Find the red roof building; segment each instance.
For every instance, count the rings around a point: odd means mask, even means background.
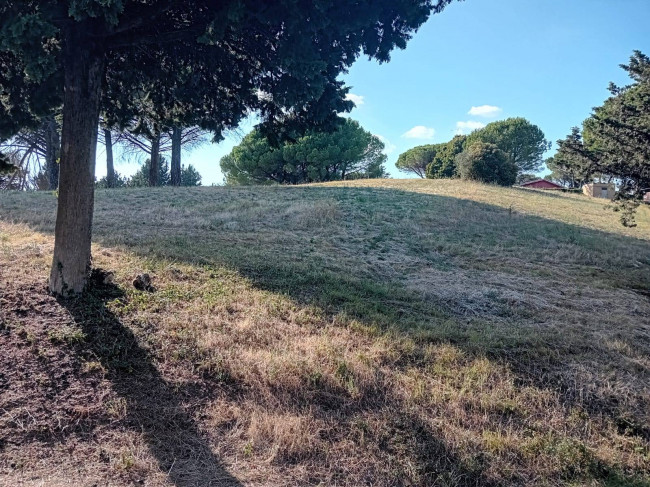
[[[544,189],[555,190],[564,189],[564,187],[560,185],[550,181],[543,179],[538,179],[533,181],[529,181],[520,185],[520,187],[539,189]]]

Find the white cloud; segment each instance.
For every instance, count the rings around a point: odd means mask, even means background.
[[[435,134],[435,130],[432,128],[420,125],[414,127],[403,134],[402,133],[402,137],[406,138],[419,139],[429,139],[433,138]]]
[[[397,149],[396,145],[391,143],[388,139],[383,136],[378,134],[374,134],[375,136],[383,142],[385,147],[384,148],[383,152],[387,155],[391,154],[393,152]]]
[[[456,134],[467,134],[477,129],[485,127],[484,123],[477,121],[457,121],[456,124]]]
[[[488,118],[496,116],[503,111],[500,107],[488,105],[483,105],[481,106],[472,106],[468,113],[469,115],[476,116],[484,117]]]
[[[357,107],[358,107],[364,104],[364,96],[351,93],[347,93],[345,99],[354,102]]]

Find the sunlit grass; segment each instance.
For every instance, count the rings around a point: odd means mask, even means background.
[[[182,394],[201,431],[233,475],[254,485],[399,485],[541,484],[642,485],[649,481],[650,443],[650,302],[644,292],[650,289],[650,222],[647,209],[640,210],[637,229],[624,229],[603,202],[572,195],[555,195],[450,181],[359,181],[348,187],[153,189],[98,191],[95,218],[94,265],[114,271],[125,296],[108,302],[107,309],[121,320],[150,352],[161,375]],[[0,194],[0,283],[44,282],[50,262],[55,198],[52,194]],[[161,474],[138,440],[120,432],[117,425],[112,466],[115,472],[137,469],[153,480]],[[134,275],[144,270],[154,276],[155,293],[141,293],[130,286]],[[124,405],[118,398],[106,405],[118,426],[125,419]],[[70,327],[51,337],[65,343],[84,339]],[[45,468],[36,458],[26,458],[34,472]],[[101,373],[102,365],[89,361],[87,369]]]

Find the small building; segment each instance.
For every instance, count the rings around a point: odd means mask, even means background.
[[[566,188],[560,185],[550,181],[543,179],[536,179],[538,180],[529,181],[521,184],[520,187],[531,188],[535,189],[556,190],[561,190]]]
[[[591,183],[587,184],[584,184],[582,188],[583,192],[585,195],[597,198],[612,199],[615,197],[615,185],[612,183]]]
[[[648,190],[644,193],[643,200],[644,202],[648,204],[650,204],[650,190]]]

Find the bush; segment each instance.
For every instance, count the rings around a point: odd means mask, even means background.
[[[221,158],[220,165],[228,185],[268,184],[299,184],[315,182],[369,178],[378,178],[387,176],[384,165],[387,157],[383,152],[386,146],[378,137],[363,129],[357,121],[346,119],[334,132],[325,132],[314,129],[293,142],[286,141],[274,147],[261,131],[256,129],[250,133],[227,155]]]
[[[514,184],[516,180],[518,170],[516,164],[509,160],[506,154],[494,144],[479,142],[475,142],[463,152],[457,156],[456,165],[461,178],[467,180],[473,180],[488,183],[495,183],[504,186],[509,186]]]
[[[149,175],[150,159],[147,159],[137,172],[127,181],[127,186],[132,187],[149,187]],[[158,186],[168,186],[171,180],[169,170],[169,162],[163,157],[161,157],[159,163]]]
[[[115,175],[113,184],[113,188],[120,188],[128,186],[129,179],[127,176],[123,176],[116,171],[115,170]],[[95,185],[97,189],[102,189],[109,188],[107,177],[106,175],[97,181]]]
[[[426,177],[432,179],[457,177],[457,170],[455,160],[458,155],[463,152],[466,136],[458,135],[448,142],[436,145],[437,149],[431,161],[426,167]]]
[[[187,166],[187,169],[184,165],[181,170],[181,186],[201,186],[202,175],[197,171],[191,164]]]
[[[149,187],[149,171],[150,161],[148,158],[137,172],[131,178],[120,175],[116,170],[115,177],[114,188],[131,187]],[[186,167],[182,165],[181,172],[181,186],[201,186],[202,175],[191,164]],[[159,186],[167,186],[171,185],[171,180],[168,161],[164,158],[160,158],[159,181]],[[96,188],[108,188],[107,179],[104,177],[95,182]]]

